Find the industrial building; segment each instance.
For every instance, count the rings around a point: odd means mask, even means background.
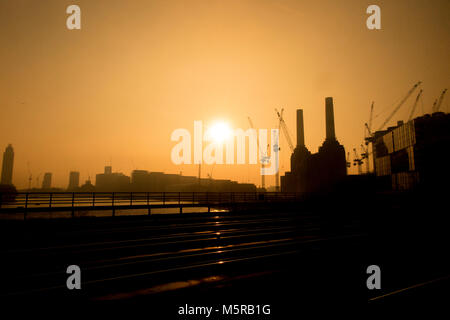
[[[305,145],[303,115],[303,110],[297,110],[297,145],[291,157],[291,171],[286,173],[281,179],[281,192],[299,192],[304,193],[329,191],[345,178],[346,174],[346,164],[345,149],[337,140],[335,134],[334,114],[333,97],[325,97],[326,131],[326,138],[322,145],[319,149],[318,153],[312,154]]]
[[[450,158],[450,115],[442,112],[436,112],[431,115],[427,114],[404,123],[400,121],[397,125],[386,130],[375,132],[373,138],[373,155],[375,172],[379,183],[386,189],[399,190],[411,190],[421,186],[428,188],[436,188],[449,181],[450,175],[450,169],[448,165]]]

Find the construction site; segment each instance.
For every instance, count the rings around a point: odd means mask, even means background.
[[[337,141],[334,117],[335,109],[332,97],[325,97],[325,120],[326,126],[325,139],[316,153],[309,151],[306,142],[303,109],[296,109],[296,143],[295,148],[283,116],[284,109],[279,110],[275,109],[279,122],[279,130],[283,134],[290,151],[290,171],[286,171],[284,177],[277,173],[275,180],[275,191],[303,193],[326,193],[346,187],[365,187],[375,191],[408,191],[423,188],[432,189],[450,178],[450,169],[446,166],[436,165],[438,159],[442,159],[445,164],[449,159],[450,135],[450,114],[440,111],[447,89],[443,90],[438,98],[434,101],[431,114],[424,113],[422,97],[421,80],[408,91],[394,107],[376,130],[372,128],[374,113],[374,101],[371,105],[368,123],[364,123],[365,135],[359,148],[354,147],[351,152]],[[418,91],[408,113],[408,118],[397,122],[395,126],[386,127],[394,117],[416,91]],[[357,168],[358,175],[348,175],[349,169],[352,165]],[[422,111],[420,116],[413,117],[417,114],[419,101],[422,102]],[[269,149],[267,153],[261,154],[261,162],[264,167]],[[262,175],[261,182],[262,190],[265,190],[265,179]],[[249,116],[250,125],[253,129],[253,124]]]

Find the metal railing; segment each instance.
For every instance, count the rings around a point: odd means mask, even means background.
[[[53,211],[72,211],[72,213],[77,210],[113,210],[113,216],[116,209],[148,208],[150,214],[152,208],[168,208],[172,207],[179,208],[182,214],[182,207],[208,207],[208,210],[212,206],[228,206],[241,203],[247,203],[280,202],[295,201],[301,199],[301,195],[297,193],[257,192],[21,192],[14,194],[6,193],[0,194],[0,212],[30,212]]]

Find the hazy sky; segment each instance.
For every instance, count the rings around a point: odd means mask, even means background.
[[[450,83],[450,0],[360,1],[235,0],[154,0],[1,0],[0,5],[0,147],[2,153],[9,142],[16,150],[13,183],[20,188],[26,187],[29,171],[33,176],[33,187],[45,172],[53,172],[55,186],[67,187],[69,170],[80,170],[82,182],[100,172],[112,161],[113,170],[128,174],[135,168],[196,176],[198,167],[191,165],[176,166],[170,162],[170,151],[176,143],[170,141],[171,132],[179,127],[193,130],[193,120],[202,120],[207,123],[217,120],[227,121],[232,127],[247,129],[249,115],[257,128],[276,128],[278,122],[273,108],[285,108],[286,122],[295,142],[295,109],[304,108],[305,142],[310,151],[317,152],[325,137],[324,98],[331,95],[334,99],[337,140],[349,151],[361,144],[371,102],[375,100],[375,115],[385,111],[374,120],[374,127],[382,123],[394,106],[418,80],[423,81],[423,100],[426,113],[430,112],[432,103]],[[260,183],[257,165],[216,165],[203,167],[203,174],[212,173],[213,177]],[[67,30],[65,9],[73,3],[81,7],[82,30]],[[382,30],[368,30],[366,8],[371,4],[380,5]],[[283,136],[281,143],[281,172],[289,170],[289,150]],[[390,124],[406,119],[415,97],[415,93]],[[441,108],[448,112],[450,98],[446,97]],[[267,177],[266,184],[273,185],[273,178]]]

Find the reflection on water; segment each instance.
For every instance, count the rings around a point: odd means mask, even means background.
[[[27,212],[27,219],[42,218],[71,218],[73,213],[69,211],[53,212]],[[75,217],[108,217],[112,216],[113,212],[112,210],[75,210]],[[148,209],[115,209],[115,216],[125,216],[148,215]],[[158,214],[179,214],[179,208],[151,208],[151,215]],[[208,213],[208,208],[206,207],[183,207],[183,213]],[[0,213],[0,219],[13,219],[23,220],[23,213]],[[216,213],[229,211],[225,209],[217,209],[211,208],[209,212]]]

